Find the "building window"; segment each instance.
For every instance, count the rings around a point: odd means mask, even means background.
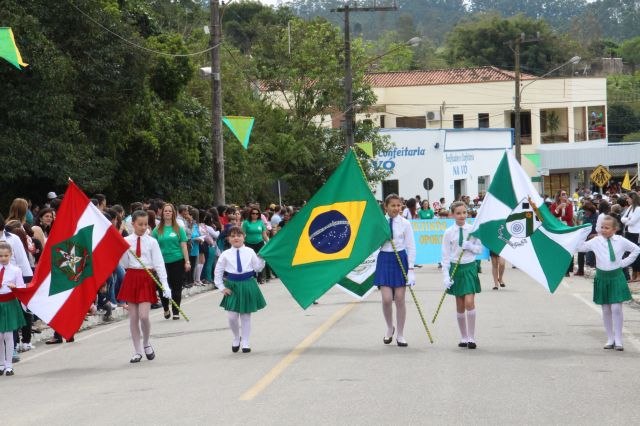
[[[380,115],[380,128],[385,128],[385,115]]]
[[[487,113],[479,113],[478,116],[478,127],[481,128],[489,128],[489,114]]]
[[[453,128],[464,128],[464,115],[462,114],[454,114],[453,117]]]
[[[416,116],[412,117],[396,117],[396,128],[426,128],[426,116]]]

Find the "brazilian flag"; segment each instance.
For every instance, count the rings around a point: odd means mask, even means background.
[[[349,151],[345,158],[329,179],[310,200],[260,252],[260,256],[264,258],[282,281],[295,300],[305,309],[359,265],[386,240],[390,238],[389,226],[364,177],[353,151]]]

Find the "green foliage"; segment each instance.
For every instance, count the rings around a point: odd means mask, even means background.
[[[640,140],[640,131],[636,131],[628,134],[623,137],[622,142],[639,142]]]
[[[608,137],[610,142],[619,142],[627,135],[631,133],[640,131],[640,118],[637,112],[627,104],[621,103],[610,103],[608,107]]]

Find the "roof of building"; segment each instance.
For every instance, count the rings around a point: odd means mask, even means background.
[[[418,86],[471,83],[513,81],[516,73],[492,66],[485,66],[483,67],[409,71],[367,73],[365,77],[366,81],[373,87],[385,87]],[[521,80],[527,80],[534,79],[539,77],[521,72]]]

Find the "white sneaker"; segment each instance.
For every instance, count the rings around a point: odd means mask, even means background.
[[[25,352],[30,350],[35,349],[35,346],[30,343],[22,343],[22,351]]]

